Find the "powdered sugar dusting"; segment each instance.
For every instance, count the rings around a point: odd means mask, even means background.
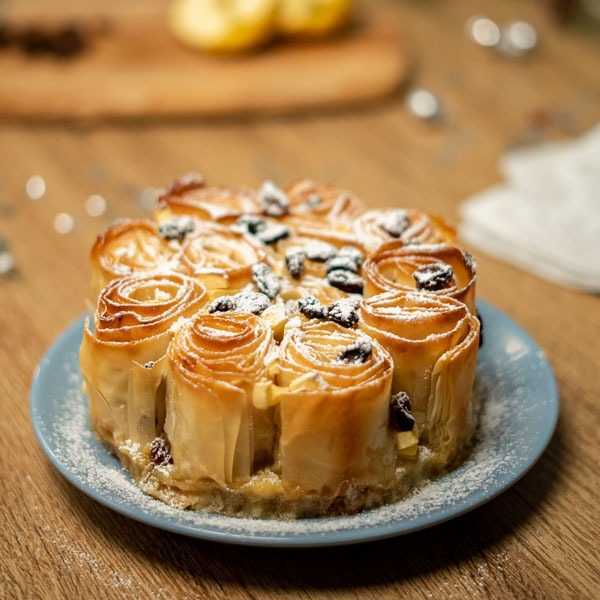
[[[477,441],[469,459],[453,472],[423,486],[398,503],[349,517],[276,521],[228,517],[174,509],[144,494],[135,484],[128,473],[94,436],[89,427],[87,402],[82,392],[76,349],[71,348],[61,357],[63,388],[52,390],[51,418],[32,415],[39,428],[38,434],[50,446],[60,470],[72,481],[93,497],[131,516],[153,524],[203,537],[260,544],[279,539],[294,546],[294,536],[308,544],[328,543],[332,533],[339,537],[368,539],[371,531],[378,537],[417,529],[461,513],[493,496],[515,480],[533,463],[545,445],[540,408],[531,397],[540,389],[534,378],[547,368],[545,357],[537,347],[514,343],[514,336],[490,348],[495,328],[493,322],[486,322],[488,329],[488,347],[482,347],[477,375],[477,393],[484,398]],[[42,370],[52,367],[52,362],[43,361]]]

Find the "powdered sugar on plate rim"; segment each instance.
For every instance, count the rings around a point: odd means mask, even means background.
[[[135,484],[127,472],[94,436],[89,427],[87,402],[81,390],[78,360],[84,317],[75,322],[58,338],[36,369],[31,391],[31,416],[36,435],[44,451],[54,465],[70,482],[89,496],[122,514],[154,526],[194,537],[244,545],[305,547],[347,544],[374,540],[413,532],[456,517],[488,501],[517,481],[540,457],[552,436],[558,415],[558,395],[553,374],[544,354],[532,339],[517,324],[481,299],[477,304],[483,320],[485,341],[480,353],[477,370],[477,384],[482,395],[482,410],[477,442],[469,459],[453,472],[423,486],[400,502],[353,516],[291,521],[235,518],[174,509],[144,494]]]

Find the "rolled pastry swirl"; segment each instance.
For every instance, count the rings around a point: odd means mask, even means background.
[[[394,365],[392,393],[405,392],[409,395],[413,413],[423,439],[450,462],[472,435],[476,422],[476,413],[472,404],[472,391],[478,348],[480,325],[478,319],[470,313],[465,304],[450,297],[421,292],[389,292],[363,300],[361,304],[359,327],[365,334],[377,340],[391,355]]]
[[[155,216],[158,221],[162,222],[178,215],[187,215],[200,220],[215,221],[228,224],[235,222],[242,214],[256,214],[260,212],[260,207],[256,193],[252,190],[241,187],[206,187],[203,181],[198,181],[197,186],[175,186],[159,197],[157,210]]]
[[[266,252],[261,245],[250,237],[234,231],[230,228],[218,224],[207,222],[196,222],[194,232],[186,236],[182,244],[182,250],[178,257],[178,268],[187,274],[197,277],[206,287],[212,299],[226,292],[233,292],[239,290],[252,281],[252,265],[261,262],[266,262],[267,258]]]
[[[393,477],[395,466],[394,442],[392,432],[388,426],[392,365],[389,355],[375,340],[370,340],[372,352],[364,362],[350,363],[337,360],[341,352],[354,342],[362,338],[360,332],[344,328],[332,322],[313,320],[309,321],[298,319],[289,322],[280,349],[276,382],[279,389],[277,396],[280,422],[280,455],[282,484],[289,495],[309,493],[332,495],[340,494],[356,479],[365,485],[386,484]]]
[[[101,292],[94,320],[94,330],[91,331],[87,320],[80,351],[80,366],[89,400],[91,418],[97,433],[115,449],[126,439],[143,444],[149,442],[161,431],[164,409],[160,396],[161,392],[163,359],[179,319],[193,315],[206,304],[206,290],[198,281],[184,275],[172,273],[134,275],[114,280]]]
[[[92,248],[90,257],[92,268],[92,296],[94,303],[107,283],[117,278],[138,273],[143,273],[163,269],[169,269],[175,256],[179,251],[178,245],[163,238],[159,233],[158,225],[152,221],[146,220],[127,220],[113,225],[104,233],[98,237]]]
[[[274,430],[273,407],[255,408],[253,400],[264,391],[266,382],[270,382],[267,366],[275,346],[271,330],[261,318],[248,313],[230,313],[225,315],[199,314],[178,331],[169,348],[165,432],[170,443],[173,462],[171,476],[180,488],[192,489],[203,480],[210,479],[225,487],[236,487],[249,480],[256,464],[272,456]]]
[[[369,252],[374,252],[384,243],[397,239],[406,244],[416,243],[423,244],[434,244],[441,243],[454,244],[456,240],[456,231],[438,215],[423,213],[413,209],[381,209],[366,212],[354,221],[353,230],[357,239],[365,248]]]
[[[342,241],[353,239],[352,230],[352,223],[365,210],[363,201],[352,193],[333,185],[309,180],[300,180],[287,186],[285,191],[289,199],[289,213],[282,217],[282,221],[293,228],[300,235],[306,235],[331,240],[337,238]]]
[[[465,303],[474,315],[476,311],[475,301],[476,266],[473,257],[464,250],[457,247],[445,244],[404,246],[401,240],[384,244],[366,260],[363,266],[364,294],[366,298],[385,292],[394,291],[409,291],[418,289],[416,274],[417,270],[427,273],[428,268],[434,272],[439,267],[448,274],[448,280],[435,290],[428,289],[429,293],[441,296],[449,296]]]

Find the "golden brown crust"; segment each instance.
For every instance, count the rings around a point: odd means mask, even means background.
[[[473,435],[477,411],[472,389],[480,326],[475,316],[475,264],[469,255],[453,244],[424,242],[454,241],[454,231],[440,218],[408,210],[405,224],[395,211],[365,211],[361,199],[338,187],[302,179],[281,190],[269,182],[259,193],[241,188],[210,188],[196,175],[176,182],[161,196],[154,220],[126,221],[110,228],[93,247],[94,286],[99,295],[93,329],[86,327],[79,357],[95,433],[117,454],[142,490],[174,506],[234,515],[285,518],[352,513],[400,499],[420,481],[438,475],[465,455]],[[409,396],[401,421],[392,406],[399,391]],[[377,229],[382,218],[396,227],[392,233]]]
[[[252,282],[252,265],[261,262],[268,262],[266,249],[251,237],[235,231],[228,227],[213,222],[196,222],[194,232],[186,236],[181,245],[181,251],[177,258],[177,264],[176,268],[200,280],[207,288],[212,298],[227,292],[234,293]]]
[[[206,187],[202,185],[172,189],[159,197],[156,215],[157,220],[161,222],[170,218],[175,215],[188,215],[200,220],[215,221],[225,223],[232,223],[243,214],[251,213],[256,214],[260,213],[260,207],[256,193],[252,190],[241,187]]]
[[[379,341],[392,357],[394,365],[392,393],[406,392],[410,398],[413,413],[423,440],[427,441],[449,460],[453,460],[473,434],[476,423],[476,415],[471,403],[474,374],[479,342],[480,324],[465,304],[448,296],[437,296],[431,293],[401,292],[388,293],[365,299],[361,304],[359,327],[367,335]]]
[[[104,287],[114,279],[137,273],[144,273],[160,269],[170,269],[170,264],[179,250],[159,234],[158,225],[154,221],[139,219],[127,219],[113,225],[97,238],[92,248],[90,256],[92,268],[92,297],[97,298]]]
[[[419,244],[406,246],[401,240],[382,244],[364,263],[363,272],[365,284],[364,293],[367,298],[384,292],[395,291],[409,291],[418,289],[415,273],[417,269],[432,266],[449,266],[451,270],[451,277],[447,283],[438,289],[426,291],[441,296],[450,296],[466,304],[474,315],[475,311],[475,295],[476,273],[475,263],[470,254],[458,247],[447,244]]]
[[[412,209],[382,209],[369,211],[357,218],[353,225],[353,231],[358,241],[370,252],[377,250],[382,244],[397,240],[405,244],[436,244],[440,243],[455,244],[456,240],[456,230],[438,215],[431,213],[425,213]]]

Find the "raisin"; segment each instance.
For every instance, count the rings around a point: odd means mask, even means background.
[[[158,466],[165,464],[173,464],[173,459],[171,453],[170,443],[163,437],[157,437],[151,442],[150,457],[152,462]]]
[[[266,295],[271,299],[278,295],[281,290],[281,284],[278,278],[269,266],[264,263],[257,263],[252,266],[252,272],[253,280],[258,290]]]
[[[358,266],[354,260],[349,256],[344,256],[339,254],[328,260],[325,265],[327,273],[339,269],[352,272],[353,273],[358,273]]]
[[[14,36],[13,32],[7,27],[4,23],[0,22],[0,48],[4,48],[9,46],[12,44]]]
[[[285,258],[286,264],[288,271],[293,278],[300,279],[305,269],[305,253],[301,250],[293,249],[289,249],[286,253]]]
[[[413,276],[416,282],[416,288],[420,290],[433,291],[437,291],[443,289],[452,281],[454,274],[451,266],[444,263],[432,263],[423,265],[413,272]]]
[[[68,24],[57,30],[49,30],[33,25],[22,30],[13,32],[11,37],[10,42],[17,46],[21,51],[28,55],[34,55],[47,54],[59,59],[64,58],[70,58],[80,53],[85,49],[87,40],[79,27],[73,24]]]
[[[345,246],[340,249],[338,253],[338,257],[350,258],[355,264],[358,269],[361,265],[364,257],[362,251],[357,248],[353,246]]]
[[[208,307],[208,313],[222,312],[226,312],[234,310],[235,306],[235,299],[231,296],[222,296],[215,299]]]
[[[266,228],[256,233],[256,237],[265,244],[273,244],[277,242],[290,236],[291,232],[289,228],[283,225],[278,224],[274,224],[266,226]]]
[[[481,315],[479,311],[476,311],[476,316],[480,323],[479,344],[480,348],[483,344],[483,321]]]
[[[190,217],[184,216],[176,217],[159,225],[158,231],[160,236],[168,240],[172,240],[176,239],[181,242],[185,237],[188,234],[194,231],[194,222]]]
[[[150,369],[156,364],[155,361],[148,361],[142,366],[146,369]]]
[[[348,293],[363,293],[364,282],[362,277],[352,272],[345,270],[337,269],[327,273],[327,280],[330,285]]]
[[[392,396],[391,401],[391,411],[396,427],[399,431],[411,431],[415,424],[415,420],[411,412],[411,405],[408,393],[401,391]]]
[[[344,362],[349,364],[364,363],[369,359],[373,351],[373,347],[370,341],[363,338],[357,340],[346,347],[341,351],[337,358],[338,361]]]
[[[234,310],[238,312],[248,312],[259,316],[270,304],[270,298],[266,295],[262,293],[252,292],[241,292],[233,296],[234,304]]]
[[[327,310],[327,318],[332,321],[344,327],[350,328],[359,321],[359,315],[357,311],[359,302],[357,300],[350,298],[343,298],[328,305]]]
[[[285,192],[278,187],[271,181],[265,181],[262,185],[258,193],[258,197],[263,209],[264,214],[275,218],[280,217],[288,213],[289,209],[289,199]]]
[[[85,46],[85,40],[82,32],[76,26],[71,24],[66,26],[56,34],[54,41],[53,48],[54,54],[59,58],[69,58],[83,51]]]
[[[308,259],[317,262],[325,262],[335,256],[337,252],[336,247],[326,242],[316,240],[310,242],[305,246],[304,251],[305,254]]]
[[[380,225],[382,229],[391,236],[395,238],[400,238],[404,232],[408,229],[410,222],[407,211],[403,210],[398,210],[393,212],[387,221]]]
[[[316,297],[308,295],[302,298],[298,302],[298,307],[301,313],[310,318],[323,319],[328,317],[328,309]]]
[[[260,232],[266,229],[267,224],[263,218],[258,215],[250,214],[244,214],[239,217],[236,223],[236,226],[243,231],[252,235],[255,235]]]

